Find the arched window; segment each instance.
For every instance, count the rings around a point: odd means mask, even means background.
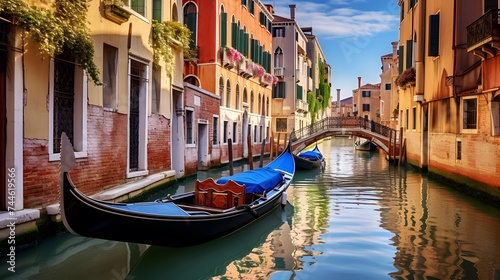
[[[184,10],[184,24],[186,24],[189,30],[192,32],[191,37],[192,41],[190,44],[190,48],[194,50],[197,43],[196,39],[197,37],[197,9],[194,3],[190,2],[185,5]]]
[[[178,18],[178,14],[177,7],[176,3],[174,3],[172,9],[172,21],[176,21],[180,20]]]
[[[281,48],[279,47],[277,47],[274,53],[274,67],[277,68],[282,68],[283,66],[283,52]]]
[[[267,97],[266,102],[266,111],[264,115],[267,116],[269,115],[269,97]]]
[[[250,106],[250,113],[253,113],[254,111],[254,94],[252,90],[251,92],[251,94],[250,99],[251,97]]]
[[[222,77],[220,77],[219,82],[219,90],[220,102],[220,106],[224,106],[224,82]]]
[[[244,103],[248,104],[248,100],[247,91],[245,87],[243,94],[243,103]]]
[[[220,43],[221,47],[223,47],[227,45],[227,13],[225,13],[224,8],[225,7],[221,6],[220,19]]]
[[[259,92],[258,98],[258,102],[257,113],[260,114],[261,114],[261,108],[262,110],[261,104],[262,106],[261,99],[261,95]]]
[[[240,96],[239,91],[239,86],[237,83],[236,88],[236,90],[235,109],[239,110],[239,105],[240,99],[239,101]]]
[[[226,107],[230,108],[230,103],[231,91],[231,87],[230,82],[231,81],[227,80],[226,91]]]

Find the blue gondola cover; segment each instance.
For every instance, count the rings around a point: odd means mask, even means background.
[[[262,168],[247,171],[230,176],[225,177],[221,178],[216,181],[219,184],[223,184],[231,180],[232,180],[241,185],[244,184],[246,188],[246,193],[262,193],[272,188],[278,184],[283,178],[280,172],[270,167],[267,166]]]

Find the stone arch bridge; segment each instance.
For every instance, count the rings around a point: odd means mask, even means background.
[[[304,148],[320,140],[331,136],[350,135],[364,138],[373,142],[388,155],[391,160],[396,159],[400,156],[401,144],[402,135],[399,135],[398,131],[376,122],[359,117],[327,117],[301,129],[293,131],[290,135],[290,139],[293,152],[297,153]]]

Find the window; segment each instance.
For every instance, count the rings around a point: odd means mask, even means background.
[[[413,49],[413,41],[411,40],[407,40],[406,43],[406,49],[407,47],[406,54],[406,67],[405,69],[412,67],[413,67],[413,56],[414,58]]]
[[[261,99],[261,95],[259,92],[258,99],[258,103],[257,114],[262,114],[261,111],[262,106]]]
[[[194,3],[193,2],[189,2],[184,8],[184,24],[186,24],[188,28],[192,33],[191,34],[191,38],[192,40],[190,44],[190,48],[194,50],[197,43],[196,39],[197,37],[197,9]]]
[[[405,116],[405,127],[408,131],[409,127],[409,109],[406,109]]]
[[[224,121],[223,124],[223,143],[227,143],[228,137],[228,121]]]
[[[222,77],[220,77],[219,82],[219,90],[220,102],[220,106],[224,106],[224,82]]]
[[[369,113],[370,109],[370,104],[362,104],[362,110],[363,112],[368,111]]]
[[[214,145],[218,145],[218,134],[219,120],[218,116],[214,116],[213,119],[213,139],[212,144]]]
[[[401,3],[400,12],[400,21],[403,21],[404,19],[405,10],[404,7],[404,2]]]
[[[285,27],[274,27],[273,30],[273,37],[285,37]]]
[[[76,157],[87,157],[87,125],[86,127],[87,119],[87,91],[86,86],[87,82],[83,70],[74,63],[74,59],[68,51],[64,51],[60,54],[55,56],[54,60],[50,62],[50,67],[51,77],[49,87],[49,129],[52,131],[49,134],[49,160],[60,160],[60,154],[61,135],[64,131],[74,146]]]
[[[390,83],[386,83],[385,86],[385,90],[391,90],[392,89],[392,85]]]
[[[152,13],[153,13],[152,17],[153,19],[159,21],[157,22],[162,22],[162,4],[163,0],[153,0],[152,7]]]
[[[283,52],[281,48],[279,47],[275,49],[274,56],[274,67],[277,68],[282,68],[284,64],[283,61],[284,61]]]
[[[362,97],[370,97],[371,95],[371,91],[362,91]]]
[[[273,85],[272,96],[274,98],[285,98],[285,82],[278,82],[274,87]]]
[[[463,99],[463,129],[477,129],[477,98],[469,98],[467,99]]]
[[[117,101],[116,103],[117,95],[117,63],[118,49],[110,45],[104,44],[103,49],[103,106],[114,110],[117,109]]]
[[[262,142],[263,140],[263,129],[262,124],[259,128],[259,142]]]
[[[495,136],[500,136],[500,93],[497,92],[495,97],[493,98],[492,99],[491,104],[491,108],[492,128],[492,135]]]
[[[398,53],[398,57],[402,59],[400,61],[399,59],[398,68],[398,73],[400,74],[404,71],[402,70],[407,68],[404,68],[404,64],[402,60],[404,53],[404,46],[399,46]]]
[[[254,113],[254,95],[253,91],[251,91],[250,100],[251,98],[250,103],[250,113]]]
[[[221,11],[220,28],[220,41],[221,39],[220,43],[221,47],[223,47],[227,45],[227,13],[225,13],[223,7],[221,7]]]
[[[254,128],[254,133],[253,137],[254,135],[254,140],[253,140],[255,144],[257,141],[257,125],[255,125]]]
[[[240,99],[239,86],[237,83],[236,88],[236,92],[235,109],[239,110],[240,109],[239,107]]]
[[[159,113],[160,109],[160,105],[161,87],[161,67],[153,66],[153,70],[152,79],[153,79],[152,86],[152,96],[151,113]]]
[[[191,110],[186,110],[186,144],[193,144],[193,121],[194,123],[193,115],[193,111]]]
[[[440,15],[438,14],[434,15],[430,15],[429,20],[429,44],[428,55],[431,56],[438,56],[439,54],[439,43]]]
[[[413,107],[412,110],[412,115],[413,119],[412,124],[412,129],[415,130],[416,128],[417,114],[416,107]]]
[[[276,131],[279,132],[287,132],[287,119],[285,118],[276,118]]]
[[[146,0],[128,0],[128,6],[133,10],[144,17],[146,13]],[[127,3],[127,0],[125,0],[124,3]]]
[[[233,136],[232,134],[233,143],[237,143],[237,134],[238,136],[237,131],[238,133],[237,127],[238,123],[237,122],[233,122]]]
[[[462,158],[462,143],[461,141],[457,141],[456,144],[456,160],[461,160]]]
[[[231,87],[229,79],[227,82],[226,89],[226,107],[230,108],[231,91]]]

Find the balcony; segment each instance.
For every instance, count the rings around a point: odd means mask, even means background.
[[[229,57],[227,53],[224,49],[225,48],[221,48],[222,56],[222,61],[223,67],[227,68],[228,69],[232,69],[234,66],[233,62],[229,59]]]
[[[121,25],[123,23],[127,22],[132,14],[128,10],[123,7],[123,3],[122,3],[118,1],[108,0],[103,2],[104,6],[104,9],[103,7],[105,17],[111,21]]]
[[[295,102],[295,111],[299,113],[307,113],[308,111],[308,104],[307,102],[302,100],[296,99]]]
[[[495,51],[500,49],[500,34],[499,9],[492,9],[472,23],[466,27],[467,33],[467,51],[479,56],[483,59],[487,59],[488,55],[493,56],[497,55]]]
[[[284,75],[284,68],[282,67],[275,67],[274,70],[274,76],[279,77],[283,77]]]

